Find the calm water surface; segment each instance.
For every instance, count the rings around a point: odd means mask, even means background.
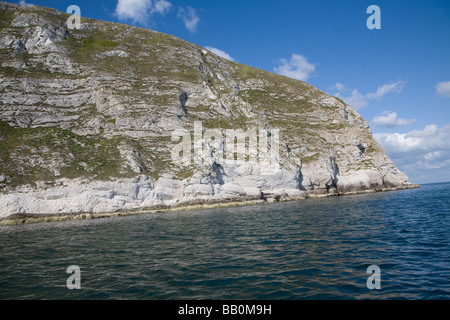
[[[63,222],[0,228],[0,299],[286,299],[450,299],[450,183],[426,185],[419,189],[363,195],[338,197],[244,207],[147,215],[99,220]],[[81,267],[81,290],[68,290],[66,284],[68,276],[66,270],[71,264]],[[381,290],[368,290],[366,283],[369,275],[365,272],[371,264],[381,268]]]

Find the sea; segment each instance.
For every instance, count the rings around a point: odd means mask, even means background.
[[[209,209],[195,211],[171,212],[92,220],[58,222],[0,227],[0,300],[289,300],[383,300],[387,299],[426,300],[448,300],[450,296],[450,183],[421,185],[423,188],[246,206]]]

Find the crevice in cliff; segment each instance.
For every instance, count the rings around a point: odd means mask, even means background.
[[[214,174],[214,175],[211,180],[212,183],[216,182],[221,185],[224,185],[225,183],[224,178],[226,175],[226,173],[222,165],[217,163],[218,162],[214,161],[211,167],[212,171]]]
[[[338,177],[340,172],[339,167],[336,161],[336,158],[332,157],[330,157],[330,165],[332,172],[332,186],[337,189],[337,186],[339,179]]]
[[[188,113],[187,108],[186,110],[186,105],[189,99],[189,96],[187,92],[183,91],[179,96],[180,106],[186,116]]]
[[[298,168],[295,178],[296,184],[297,182],[297,187],[299,190],[306,191],[306,189],[303,185],[303,181],[304,179],[302,171],[303,164],[302,162]]]

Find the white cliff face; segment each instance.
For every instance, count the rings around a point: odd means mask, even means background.
[[[305,83],[227,61],[203,49],[174,37],[143,29],[90,20],[85,20],[81,30],[68,30],[65,24],[68,16],[53,10],[37,7],[26,7],[0,2],[0,14],[4,18],[0,30],[0,219],[16,214],[50,214],[123,211],[194,204],[252,200],[269,201],[302,199],[308,197],[412,187],[405,175],[399,171],[372,137],[368,124],[351,107]],[[198,121],[203,125],[202,136],[210,130],[225,133],[227,129],[240,130],[279,130],[279,154],[276,162],[246,162],[238,164],[220,162],[220,149],[204,140],[200,152],[194,153],[190,164],[185,166],[172,160],[172,153],[178,142],[171,140],[172,132],[182,129],[193,135]],[[195,163],[199,156],[204,161]]]
[[[318,187],[314,190],[307,190],[304,186],[299,188],[298,181],[294,175],[288,173],[283,170],[278,175],[263,177],[256,172],[250,172],[246,175],[237,175],[233,177],[228,177],[223,181],[217,181],[208,176],[198,174],[190,179],[182,180],[159,178],[155,183],[146,176],[142,176],[132,179],[127,179],[108,181],[59,180],[57,186],[47,186],[42,182],[37,189],[27,186],[19,188],[14,192],[0,195],[1,205],[0,210],[0,219],[17,214],[35,214],[39,215],[93,213],[142,210],[155,208],[185,206],[202,203],[225,203],[231,201],[254,201],[262,199],[266,201],[280,201],[304,199],[311,196],[330,195],[334,194],[335,189],[329,190]],[[344,193],[389,189],[384,185],[380,174],[373,171],[361,171],[340,178],[336,189]],[[324,175],[324,181],[328,177]]]

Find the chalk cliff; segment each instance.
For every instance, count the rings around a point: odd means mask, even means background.
[[[68,15],[55,10],[36,6],[28,7],[0,2],[0,219],[19,214],[61,214],[110,212],[180,206],[198,203],[224,203],[234,201],[280,201],[322,196],[415,187],[395,166],[383,149],[373,138],[369,126],[352,107],[306,83],[225,60],[198,46],[175,37],[150,30],[83,18],[80,30],[70,30],[67,26]],[[268,161],[250,161],[251,155],[247,155],[242,163],[221,161],[217,140],[202,140],[198,151],[194,150],[192,164],[182,165],[173,159],[173,149],[182,141],[173,138],[174,132],[181,129],[194,135],[195,125],[200,123],[204,132],[214,129],[224,133],[231,129],[249,132],[254,128],[269,133],[268,145],[270,150],[276,150],[271,132],[279,131],[278,153]]]

